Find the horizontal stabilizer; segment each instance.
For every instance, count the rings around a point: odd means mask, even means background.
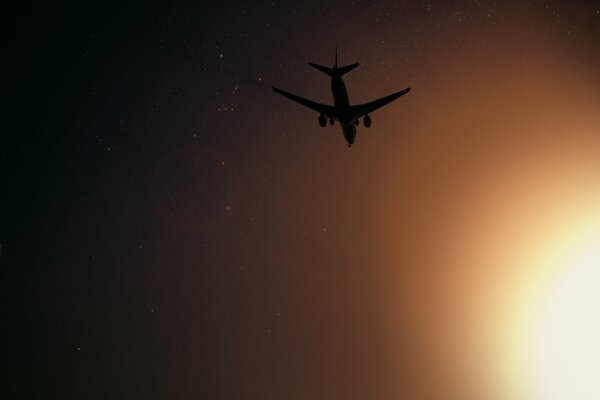
[[[358,66],[359,66],[359,63],[356,63],[342,67],[338,68],[337,67],[331,68],[325,67],[317,64],[311,63],[309,61],[309,65],[327,74],[332,77],[339,77],[347,73]]]
[[[337,68],[336,72],[338,76],[341,76],[347,73],[355,68],[359,66],[359,63],[353,63],[355,64],[348,65],[343,67]]]
[[[309,62],[309,65],[331,76],[333,76],[333,71],[335,71],[331,68],[330,68],[316,64]]]

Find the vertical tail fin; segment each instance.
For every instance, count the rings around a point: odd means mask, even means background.
[[[335,49],[335,63],[333,68],[336,69],[337,69],[338,61],[338,49],[337,44],[336,42]]]

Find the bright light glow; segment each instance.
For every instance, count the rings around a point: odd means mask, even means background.
[[[532,371],[533,391],[539,400],[600,400],[600,241],[592,240],[572,254],[572,260],[558,275],[554,284],[550,286],[547,297],[540,302],[538,326],[534,331],[532,347]]]
[[[502,399],[513,400],[600,400],[600,208],[587,202],[579,202],[575,212],[555,216],[566,223],[552,223],[543,243],[537,242],[531,249],[530,256],[521,260],[522,269],[530,268],[517,283],[511,283],[511,301],[506,304],[506,314],[502,324],[505,330],[498,337],[499,358],[504,368]],[[597,196],[589,196],[590,200],[598,200]]]

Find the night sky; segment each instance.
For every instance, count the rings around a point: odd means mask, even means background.
[[[97,2],[2,7],[3,120],[0,135],[0,287],[2,320],[1,391],[13,398],[107,399],[381,400],[404,399],[522,399],[510,391],[503,355],[513,309],[521,309],[517,293],[536,268],[534,258],[571,235],[563,229],[600,212],[600,174],[600,5],[589,2],[559,1],[379,1],[325,2],[179,2],[111,5]],[[309,61],[331,67],[337,43],[340,66],[360,61],[361,66],[344,77],[352,103],[363,103],[411,86],[411,93],[372,113],[373,127],[359,126],[355,146],[348,148],[338,126],[320,128],[316,113],[272,92],[271,85],[319,102],[332,104],[329,77],[307,65]]]

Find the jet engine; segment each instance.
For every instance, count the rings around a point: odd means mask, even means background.
[[[372,121],[369,115],[365,115],[363,119],[363,123],[365,127],[369,128],[371,126],[372,122]]]
[[[321,127],[325,127],[327,124],[327,118],[322,114],[321,113],[318,119],[319,124]]]

